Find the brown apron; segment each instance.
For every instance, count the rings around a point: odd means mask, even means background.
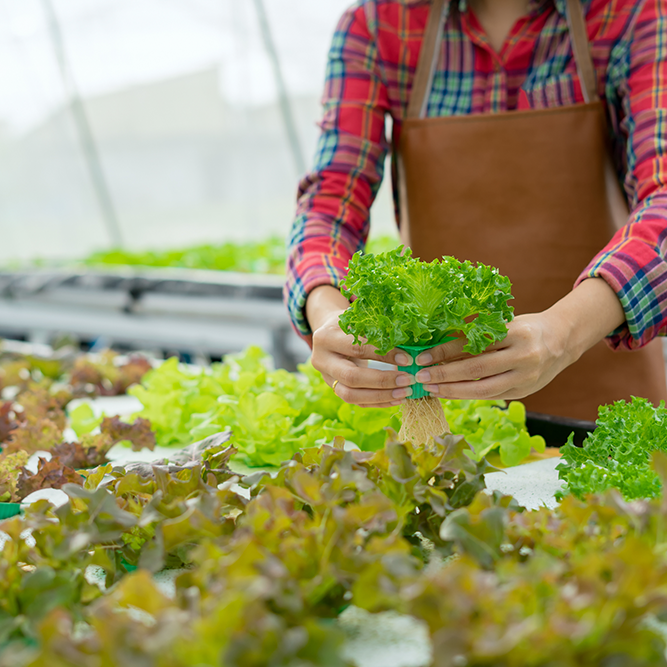
[[[496,266],[512,280],[515,314],[542,312],[568,293],[581,272],[629,216],[627,206],[614,173],[606,141],[606,121],[596,82],[580,0],[567,0],[570,32],[586,102],[567,107],[464,116],[425,118],[425,110],[442,44],[445,16],[445,0],[433,0],[407,115],[402,128],[398,157],[399,193],[402,238],[419,258],[428,261],[446,254]],[[639,395],[656,402],[667,398],[662,343],[657,339],[643,349],[631,352],[613,352],[601,341],[543,389],[524,399],[528,410],[575,419],[595,420],[598,406]]]

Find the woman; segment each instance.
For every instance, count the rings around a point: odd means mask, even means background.
[[[321,138],[314,171],[301,183],[298,213],[291,236],[286,299],[297,330],[306,338],[312,335],[313,362],[343,400],[365,406],[397,405],[409,395],[415,378],[404,373],[366,368],[369,358],[405,365],[397,349],[382,359],[341,332],[336,321],[348,304],[337,288],[350,256],[366,242],[370,206],[378,189],[389,144],[385,137],[385,116],[393,118],[394,178],[403,237],[425,261],[444,254],[498,266],[514,283],[516,317],[505,340],[475,359],[462,353],[463,340],[448,343],[416,359],[419,365],[439,364],[416,374],[434,395],[446,398],[524,399],[530,410],[575,418],[595,419],[597,405],[640,394],[655,401],[667,398],[662,351],[656,337],[667,329],[667,2],[657,0],[361,0],[342,17],[329,57]]]

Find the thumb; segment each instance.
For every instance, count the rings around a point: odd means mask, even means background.
[[[462,350],[467,342],[466,337],[462,335],[455,340],[444,343],[429,350],[424,352],[417,356],[416,363],[421,366],[428,366],[442,363],[470,356]]]

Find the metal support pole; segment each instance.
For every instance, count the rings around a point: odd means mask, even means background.
[[[264,45],[272,65],[276,84],[278,91],[280,108],[295,166],[299,176],[303,175],[306,171],[306,165],[292,109],[290,103],[276,47],[272,35],[263,0],[254,0]]]
[[[42,0],[53,47],[72,114],[79,137],[83,154],[91,179],[93,187],[111,243],[117,247],[123,247],[123,239],[117,215],[100,159],[99,153],[82,99],[77,87],[66,55],[62,31],[53,5],[51,0]]]

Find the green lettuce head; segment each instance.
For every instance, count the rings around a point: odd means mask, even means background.
[[[507,323],[513,319],[513,308],[508,305],[511,296],[511,282],[495,268],[446,256],[428,263],[411,257],[411,249],[401,246],[389,252],[377,254],[356,253],[350,261],[347,275],[340,290],[349,299],[356,297],[350,308],[340,316],[340,326],[344,332],[353,335],[357,344],[365,342],[375,347],[381,356],[398,346],[435,346],[448,337],[462,333],[468,340],[464,350],[472,354],[479,354],[495,342],[503,340],[507,334]]]

